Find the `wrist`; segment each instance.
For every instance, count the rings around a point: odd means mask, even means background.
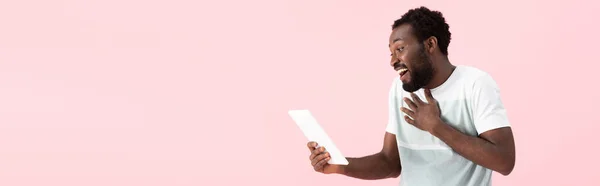
[[[445,124],[441,119],[436,119],[429,131],[431,134],[437,137],[438,137],[440,130],[443,130],[443,128]]]
[[[337,167],[334,172],[335,174],[346,175],[346,169],[347,165],[337,165]]]

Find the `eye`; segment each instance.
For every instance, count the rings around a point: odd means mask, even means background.
[[[397,48],[397,51],[402,52],[404,49],[404,47],[401,47]]]

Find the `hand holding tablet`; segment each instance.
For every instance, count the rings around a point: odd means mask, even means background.
[[[309,141],[307,145],[311,153],[310,159],[311,159],[313,167],[318,171],[326,173],[334,173],[331,171],[338,171],[339,166],[330,166],[333,165],[348,165],[348,161],[343,155],[316,120],[308,110],[291,110],[288,112],[290,116],[292,118]],[[324,169],[322,170],[317,170],[318,169]],[[322,147],[324,148],[317,148]]]

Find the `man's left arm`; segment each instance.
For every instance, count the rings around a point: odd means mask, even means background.
[[[510,127],[504,127],[487,131],[481,134],[479,137],[467,135],[455,129],[451,126],[445,123],[441,123],[434,126],[431,133],[443,141],[459,154],[475,163],[500,173],[503,175],[509,175],[513,170],[515,163],[515,146],[512,131]]]
[[[440,120],[436,120],[437,124],[434,124],[430,131],[432,135],[436,136],[464,157],[480,165],[493,170],[502,174],[507,175],[511,173],[515,164],[515,145],[513,135],[506,113],[506,111],[501,100],[499,88],[490,75],[487,74],[474,81],[471,97],[472,116],[474,124],[479,136],[473,136],[467,135],[457,130]]]

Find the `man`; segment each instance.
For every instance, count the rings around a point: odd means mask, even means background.
[[[452,65],[448,58],[448,47],[451,36],[448,25],[440,12],[432,11],[425,7],[420,7],[409,11],[394,22],[389,40],[389,48],[392,54],[390,64],[400,75],[394,80],[389,94],[389,122],[387,126],[382,150],[375,154],[359,158],[348,158],[349,165],[333,165],[326,163],[331,158],[324,148],[312,141],[307,144],[311,152],[310,159],[314,170],[327,174],[334,173],[367,180],[401,177],[399,185],[406,186],[478,186],[491,185],[491,175],[493,170],[507,176],[511,173],[515,164],[515,148],[513,136],[505,110],[500,97],[498,86],[489,74],[473,67]]]

